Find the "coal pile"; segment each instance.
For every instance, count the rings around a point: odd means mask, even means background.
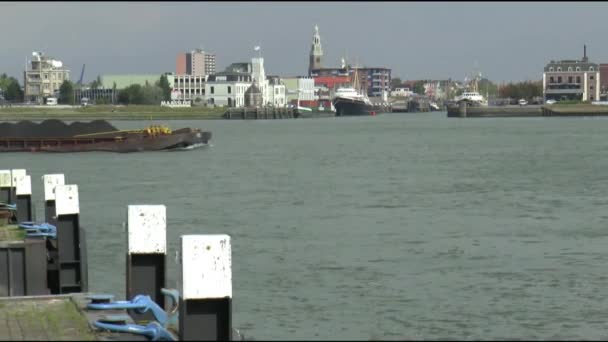
[[[15,123],[7,123],[9,122],[0,123],[0,138],[61,138],[72,137],[76,135],[116,131],[117,129],[108,122],[104,120],[96,120],[89,122],[75,122],[68,124],[60,120],[51,119],[37,123],[26,120]]]

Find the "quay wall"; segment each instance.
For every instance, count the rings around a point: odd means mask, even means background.
[[[234,120],[243,120],[276,119],[290,119],[298,117],[298,113],[295,109],[291,108],[230,108],[221,116],[225,119]]]
[[[523,106],[503,106],[475,107],[461,105],[459,106],[452,105],[447,107],[447,117],[472,118],[511,117],[551,117],[555,116],[572,117],[597,116],[608,116],[608,106],[602,106],[583,104],[585,105],[559,105],[543,106],[539,105]]]

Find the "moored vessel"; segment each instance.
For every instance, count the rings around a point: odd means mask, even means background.
[[[376,114],[373,104],[369,99],[358,87],[358,81],[357,68],[355,70],[353,86],[349,87],[342,87],[338,88],[332,101],[332,104],[335,108],[336,112],[336,116],[351,116],[372,115]]]
[[[23,121],[16,123],[0,123],[0,152],[82,152],[95,151],[118,152],[124,153],[129,152],[175,150],[207,145],[211,137],[211,132],[205,131],[195,128],[183,128],[176,130],[172,130],[164,126],[153,125],[141,130],[119,130],[104,120],[98,120],[88,123],[75,122],[69,125],[57,120],[46,120],[38,124],[28,121]]]

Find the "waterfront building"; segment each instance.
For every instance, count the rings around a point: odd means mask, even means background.
[[[586,46],[585,46],[582,60],[571,60],[551,61],[545,66],[543,74],[543,96],[545,101],[550,99],[559,100],[568,100],[597,101],[600,97],[600,72],[599,65],[595,63],[589,62],[586,52]]]
[[[267,105],[274,107],[285,107],[287,103],[286,98],[286,88],[282,81],[280,77],[276,76],[268,76],[267,78],[268,84]]]
[[[323,87],[328,89],[334,92],[337,88],[351,85],[351,77],[347,76],[318,76],[314,78],[314,82],[315,86],[319,87]]]
[[[200,49],[196,49],[188,53],[178,53],[176,60],[176,75],[184,75],[205,76],[213,74],[216,72],[216,59],[214,54],[208,53]]]
[[[311,77],[301,76],[296,77],[291,77],[282,79],[284,86],[285,84],[286,99],[286,103],[293,103],[298,100],[298,96],[301,101],[313,101],[317,100],[317,96],[315,94],[315,79]]]
[[[89,88],[75,88],[74,91],[74,98],[76,104],[80,104],[86,102],[94,104],[115,104],[117,100],[118,95],[118,91],[110,88],[99,88],[95,89]]]
[[[251,74],[238,72],[226,71],[207,76],[204,92],[205,100],[208,105],[215,106],[240,107],[245,106],[245,92],[251,87],[253,80]]]
[[[608,64],[601,63],[599,64],[600,74],[600,97],[606,98],[608,94]]]
[[[264,60],[262,56],[252,58],[251,67],[251,74],[253,81],[257,82],[257,85],[262,93],[263,103],[267,106],[283,107],[286,106],[285,97],[285,86],[281,84],[280,80],[271,83],[265,73]]]
[[[260,103],[266,106],[282,107],[286,106],[286,88],[281,79],[277,76],[266,76],[264,66],[264,59],[260,56],[251,59],[250,63],[245,62],[233,63],[222,72],[207,76],[203,94],[206,105],[236,107],[242,107],[246,105],[245,97],[245,93],[255,82],[256,86],[256,93],[259,91],[261,95]]]
[[[357,70],[365,75],[363,79],[368,96],[372,97],[381,96],[390,92],[391,69],[382,67],[373,67],[369,68],[365,68],[359,69]]]
[[[315,25],[309,59],[308,75],[315,78],[320,77],[326,77],[337,76],[350,77],[351,81],[355,71],[352,66],[347,66],[345,59],[342,58],[340,68],[323,68],[322,63],[323,52],[318,27]],[[362,68],[357,68],[358,80],[364,92],[371,97],[378,97],[390,93],[391,69],[383,67],[364,67]]]
[[[411,89],[407,87],[397,87],[391,91],[391,96],[400,97],[408,97],[412,95],[413,95],[413,91],[409,90]]]
[[[26,102],[31,102],[39,104],[44,104],[47,97],[58,97],[60,87],[63,82],[70,79],[70,71],[64,67],[62,62],[53,58],[46,56],[41,52],[33,52],[31,62],[28,69],[27,63],[24,73],[24,98]]]
[[[385,93],[390,93],[391,69],[383,67],[363,67],[356,69],[359,83],[362,89],[368,96],[372,97],[381,96]],[[351,66],[347,66],[349,67],[313,69],[311,72],[312,77],[324,79],[328,77],[333,77],[337,79],[343,78],[354,79],[355,69]]]
[[[208,76],[192,75],[183,74],[175,75],[167,75],[168,80],[173,92],[177,93],[177,99],[184,101],[192,101],[196,103],[204,102],[205,96],[205,85]]]
[[[249,62],[236,62],[238,63],[233,63],[228,66],[225,70],[225,71],[229,72],[240,73],[244,73],[251,74],[253,70],[252,69],[252,64]]]
[[[161,74],[110,74],[108,75],[101,75],[101,88],[110,89],[114,89],[120,90],[128,87],[135,84],[138,84],[144,87],[146,84],[153,85],[160,80]],[[169,75],[167,79],[171,79]],[[170,86],[172,81],[170,80]]]
[[[285,84],[286,92],[286,101],[289,105],[292,101],[297,100],[299,91],[298,90],[298,77],[285,77],[283,78],[282,79],[284,86]]]
[[[248,107],[252,107],[256,108],[264,106],[263,105],[263,99],[262,92],[258,86],[256,81],[246,90],[245,97],[245,106]]]
[[[425,95],[430,98],[437,100],[443,100],[447,99],[447,93],[448,81],[432,80],[433,81],[428,81],[424,83]]]

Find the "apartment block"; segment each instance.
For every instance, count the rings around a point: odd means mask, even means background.
[[[70,78],[70,71],[64,67],[62,62],[51,57],[45,55],[41,52],[33,52],[31,61],[29,67],[24,72],[24,89],[25,101],[34,103],[43,104],[48,97],[57,97],[62,83]]]
[[[215,74],[216,70],[216,60],[215,55],[206,52],[200,49],[197,49],[187,53],[179,53],[176,58],[176,75],[184,75],[205,76]]]

